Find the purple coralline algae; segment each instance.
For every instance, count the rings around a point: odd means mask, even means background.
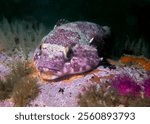
[[[146,72],[142,72],[136,68],[122,67],[117,67],[117,69],[111,69],[102,67],[104,66],[100,66],[93,70],[93,71],[78,77],[74,76],[71,77],[76,77],[72,80],[69,80],[67,83],[65,80],[61,80],[56,82],[54,81],[50,81],[50,83],[45,83],[41,80],[37,80],[39,81],[37,82],[40,86],[40,92],[38,96],[27,105],[27,106],[31,106],[36,107],[36,106],[43,107],[67,107],[72,107],[79,106],[78,103],[78,96],[79,94],[83,94],[85,93],[87,88],[93,85],[96,85],[98,89],[99,88],[101,83],[106,83],[113,79],[112,75],[113,76],[117,76],[119,73],[120,75],[127,74],[129,73],[130,74],[128,75],[136,82],[135,87],[137,83],[138,84],[141,84],[137,82],[141,82],[143,77],[147,77]],[[5,100],[7,101],[4,101],[0,102],[0,106],[13,106],[13,104],[9,101]],[[128,72],[133,72],[135,73],[130,73]],[[141,85],[143,84],[142,82]]]
[[[137,82],[141,82],[141,78],[146,77],[146,75],[145,73],[141,74],[139,71],[135,71],[135,70],[139,70],[135,68],[121,67],[117,67],[117,69],[111,69],[102,67],[104,66],[99,66],[99,67],[90,73],[87,74],[81,77],[75,78],[72,80],[68,82],[66,82],[63,80],[56,82],[52,81],[51,83],[47,83],[45,84],[40,81],[38,82],[41,84],[40,89],[41,89],[41,93],[39,95],[35,100],[31,101],[29,105],[27,106],[49,106],[54,107],[52,106],[63,107],[72,107],[79,106],[78,103],[78,96],[79,94],[83,94],[85,93],[87,88],[93,85],[96,85],[98,89],[100,87],[101,83],[106,83],[112,80],[113,77],[118,74],[123,75],[126,73],[134,71],[135,73],[130,73],[129,76],[130,77],[134,78],[132,79],[124,79],[124,81],[120,80],[122,79],[121,77],[117,80],[119,84],[118,85],[119,91],[124,94],[133,93],[133,95],[137,94],[138,95],[140,89],[141,89],[138,85],[139,83]],[[122,83],[124,83],[124,85],[122,89],[120,89],[121,82]],[[126,85],[126,83],[125,80],[128,81]]]
[[[9,100],[4,100],[6,101],[0,101],[0,107],[13,107],[14,105],[14,103]]]
[[[29,59],[33,58],[34,65],[39,74],[41,78],[36,75],[37,83],[40,87],[40,92],[38,96],[30,102],[27,106],[40,106],[38,107],[47,106],[51,107],[55,106],[60,107],[71,106],[73,107],[78,106],[78,95],[83,94],[87,91],[86,89],[93,85],[97,85],[97,88],[101,87],[101,83],[107,83],[113,80],[112,85],[121,95],[126,95],[130,94],[135,95],[139,94],[140,91],[143,90],[145,96],[150,97],[150,79],[148,78],[149,74],[143,69],[135,66],[126,66],[115,63],[115,68],[111,69],[107,67],[101,66],[98,64],[102,61],[102,57],[99,53],[97,47],[101,46],[102,49],[104,44],[104,39],[110,35],[110,29],[106,26],[100,26],[96,24],[89,22],[73,22],[54,26],[56,27],[46,36],[42,40],[41,44],[36,49],[33,54],[31,50],[31,55]],[[3,80],[11,71],[11,64],[15,63],[16,60],[20,60],[22,61],[26,60],[22,52],[19,51],[9,56],[3,53],[0,53],[0,79]],[[0,106],[15,106],[11,98],[1,101],[0,102]],[[73,74],[81,74],[79,75],[67,76]],[[68,79],[73,76],[72,80]],[[146,80],[143,81],[143,79],[148,79]]]
[[[42,39],[42,42],[36,50],[35,49],[34,56],[34,63],[42,79],[47,80],[52,80],[57,79],[64,76],[72,74],[77,74],[85,72],[97,67],[101,59],[98,54],[95,44],[100,44],[98,45],[103,46],[104,42],[104,38],[108,36],[110,33],[109,27],[105,26],[102,27],[94,23],[88,22],[71,22],[73,23],[68,23],[56,26],[54,28],[49,34]]]
[[[105,69],[101,66],[99,67],[98,67],[96,72],[86,74],[86,75],[76,78],[75,79],[68,82],[66,82],[63,80],[56,82],[47,83],[45,84],[40,81],[38,82],[41,84],[40,89],[41,91],[39,95],[35,100],[31,101],[29,105],[28,106],[36,107],[37,106],[42,107],[40,106],[46,107],[50,106],[51,107],[75,107],[79,106],[78,103],[78,96],[81,92],[82,95],[86,90],[89,87],[96,84],[97,85],[102,82],[106,82],[107,79],[102,79],[101,77],[113,75],[115,74],[115,71],[107,68]],[[98,77],[97,78],[99,81],[90,80],[94,77]]]

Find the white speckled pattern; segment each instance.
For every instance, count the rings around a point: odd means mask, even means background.
[[[67,23],[57,27],[57,26],[46,36],[42,39],[42,42],[40,46],[35,50],[34,55],[34,62],[37,69],[40,73],[41,78],[43,78],[41,73],[44,73],[46,69],[43,68],[47,68],[49,74],[55,75],[56,79],[67,75],[74,74],[82,73],[91,70],[96,67],[97,67],[99,63],[101,60],[98,54],[96,47],[90,45],[92,39],[98,42],[100,43],[98,44],[103,44],[103,38],[106,34],[106,32],[103,28],[96,24],[89,22],[75,22],[71,23]],[[52,76],[49,76],[48,80],[52,80],[54,79],[50,78]],[[58,74],[57,71],[61,72],[62,75]]]

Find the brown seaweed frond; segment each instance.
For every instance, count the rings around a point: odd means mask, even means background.
[[[0,100],[4,100],[8,98],[10,98],[12,91],[14,87],[15,82],[13,81],[12,81],[11,77],[9,77],[5,80],[0,80]]]
[[[12,92],[12,97],[13,101],[15,104],[15,106],[25,106],[32,100],[37,97],[39,92],[39,88],[37,84],[36,85],[36,80],[31,77],[25,77],[23,78],[19,81],[18,82],[14,87],[13,91]]]
[[[103,84],[105,85],[101,85],[99,89],[97,85],[90,86],[85,92],[86,93],[80,94],[79,93],[78,100],[79,98],[78,102],[79,106],[84,107],[99,107],[110,106],[114,106],[108,103],[111,103],[108,101],[112,101],[110,100],[112,99],[115,97],[111,96],[113,97],[111,98],[110,94],[109,94],[105,91],[109,90],[110,86],[109,84]],[[108,95],[111,99],[108,99],[107,98]]]
[[[34,74],[34,68],[31,66],[29,61],[25,61],[21,62],[22,61],[17,61],[17,62],[13,64],[12,70],[10,74],[6,76],[5,80],[1,80],[0,83],[0,100],[4,100],[10,98],[12,99],[16,107],[17,106],[25,106],[33,99],[38,95],[39,91],[39,87],[36,82],[36,77],[35,79],[32,75],[33,72]]]
[[[123,95],[119,94],[114,88],[113,89],[109,83],[104,83],[106,84],[102,84],[98,89],[98,86],[96,85],[94,85],[88,88],[83,94],[79,94],[78,99],[78,105],[82,107],[150,107],[150,99],[146,97],[144,97],[143,92],[142,90],[139,95],[135,96],[131,95]]]

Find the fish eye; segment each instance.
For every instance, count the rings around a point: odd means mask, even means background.
[[[69,48],[66,55],[67,59],[69,59],[70,60],[73,54],[73,52],[71,48]]]
[[[42,49],[42,45],[40,43],[39,48],[40,51]]]
[[[39,48],[39,52],[38,55],[40,56],[42,53],[42,45],[40,44],[38,48]]]

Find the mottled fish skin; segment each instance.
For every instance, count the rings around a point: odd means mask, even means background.
[[[47,35],[42,39],[42,41],[41,45],[39,45],[38,49],[37,47],[34,53],[34,63],[42,78],[48,80],[52,80],[68,75],[73,74],[77,74],[85,72],[93,69],[98,66],[98,65],[101,60],[99,56],[98,55],[97,50],[95,46],[90,44],[94,41],[94,42],[98,42],[100,45],[104,43],[103,38],[108,35],[108,31],[104,29],[106,29],[106,27],[104,28],[94,23],[88,22],[71,22],[73,23],[68,23],[57,26]]]

